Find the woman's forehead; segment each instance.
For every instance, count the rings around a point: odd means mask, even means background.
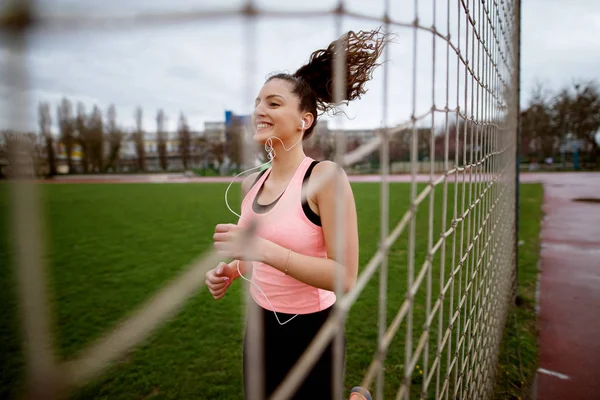
[[[284,80],[275,78],[276,79],[272,79],[265,83],[261,89],[260,94],[261,97],[266,97],[272,95],[278,95],[283,97],[289,100],[292,94],[292,87],[291,83]]]

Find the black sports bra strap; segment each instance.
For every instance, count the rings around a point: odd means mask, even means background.
[[[314,160],[313,160],[305,173],[305,175],[303,179],[303,184],[308,180],[311,174],[313,169],[320,161]]]
[[[306,197],[302,197],[301,202],[302,208],[307,218],[313,223],[318,226],[321,226],[321,221],[320,216],[315,213],[310,207],[308,203],[308,199]],[[320,161],[314,160],[309,167],[306,172],[303,179],[303,186],[305,185],[309,178],[311,174],[313,169]]]

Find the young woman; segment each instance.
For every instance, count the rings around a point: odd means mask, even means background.
[[[235,279],[252,274],[251,295],[263,314],[264,390],[267,397],[277,388],[327,319],[336,300],[335,289],[338,258],[342,253],[343,292],[351,290],[356,283],[358,266],[358,241],[356,209],[353,194],[347,177],[339,166],[329,161],[317,162],[304,154],[302,140],[312,135],[319,113],[335,110],[333,100],[334,60],[340,47],[345,53],[346,67],[346,102],[356,99],[366,92],[364,85],[369,80],[387,40],[386,36],[378,31],[349,32],[326,48],[313,52],[308,63],[292,74],[277,74],[269,77],[257,96],[253,115],[254,141],[266,145],[272,158],[270,168],[250,175],[242,182],[243,198],[239,224],[217,224],[214,236],[214,246],[223,256],[235,260],[228,264],[222,263],[206,274],[206,283],[215,300],[221,299]],[[331,342],[293,397],[300,399],[332,399],[333,346]],[[244,254],[236,238],[251,221],[257,221],[256,234],[252,240],[250,254]],[[336,249],[336,207],[343,207],[343,249]],[[369,393],[356,387],[351,394],[351,399],[369,399]],[[248,343],[244,341],[245,384],[247,388],[247,361]]]

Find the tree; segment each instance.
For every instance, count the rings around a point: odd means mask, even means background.
[[[163,110],[159,109],[157,113],[156,119],[157,123],[157,148],[159,156],[159,160],[161,168],[166,171],[168,168],[167,140],[167,134],[165,131],[165,116]]]
[[[238,116],[234,116],[231,121],[226,127],[227,149],[227,155],[232,163],[238,166],[242,165],[243,161],[244,153],[244,131],[243,122]]]
[[[60,140],[64,146],[68,170],[68,173],[72,173],[73,169],[73,165],[72,154],[76,143],[75,130],[75,122],[73,116],[72,104],[67,98],[63,98],[57,109],[57,116],[60,135]]]
[[[441,161],[445,161],[446,143],[446,134],[448,137],[448,163],[452,166],[456,164],[461,165],[466,161],[467,164],[471,162],[470,157],[470,151],[475,149],[476,145],[481,147],[484,135],[481,131],[487,129],[485,125],[478,126],[469,121],[465,121],[460,117],[451,123],[451,118],[449,118],[448,126],[439,131],[434,138],[434,148],[435,159]],[[423,139],[430,143],[430,136],[427,132],[423,131],[421,135],[427,137]],[[482,157],[475,152],[473,161],[478,161],[474,158]]]
[[[539,159],[556,156],[561,142],[573,138],[581,140],[591,149],[590,154],[597,165],[598,161],[598,143],[594,139],[600,128],[600,93],[597,83],[593,82],[577,83],[570,87],[563,88],[554,96],[540,84],[534,88],[531,101],[527,108],[521,112],[521,151],[524,156],[534,156]]]
[[[553,106],[551,96],[547,90],[539,83],[533,91],[529,106],[525,110],[521,112],[521,155],[541,159],[554,156],[558,149],[560,140],[564,133],[561,127],[562,113],[557,108],[555,103]]]
[[[184,170],[188,170],[190,159],[191,135],[189,127],[185,116],[182,111],[179,120],[178,134],[179,140],[179,148]]]
[[[104,163],[104,133],[102,112],[95,104],[90,117],[88,128],[88,131],[90,139],[90,151],[91,159],[90,159],[93,171],[98,172],[103,171]]]
[[[90,157],[90,151],[92,144],[92,140],[87,124],[87,117],[84,104],[82,102],[78,102],[77,107],[77,115],[75,121],[76,139],[79,144],[81,151],[81,163],[84,173],[89,173],[91,155]]]
[[[590,152],[597,166],[600,156],[599,147],[595,137],[600,129],[600,91],[598,87],[598,83],[594,81],[589,82],[575,83],[572,88],[565,88],[559,92],[556,98],[554,106],[557,114],[563,124],[564,129],[564,133],[571,133],[577,138],[583,140],[591,148]]]
[[[35,133],[25,132],[19,132],[11,130],[3,130],[0,136],[0,160],[7,161],[13,176],[17,174],[23,178],[31,178],[38,175],[40,163],[40,150],[38,144],[38,137]],[[4,176],[0,168],[0,178]]]
[[[116,120],[116,111],[115,107],[112,103],[107,110],[107,129],[109,148],[109,156],[104,170],[112,169],[113,171],[117,171],[120,158],[120,154],[124,133],[117,125]]]
[[[145,144],[143,126],[143,112],[140,106],[136,110],[134,115],[136,123],[136,128],[133,134],[133,138],[135,145],[136,152],[138,160],[138,168],[141,172],[146,170],[145,155]]]
[[[536,156],[542,159],[548,157],[552,157],[555,152],[557,145],[554,134],[560,135],[554,128],[552,110],[544,103],[533,104],[521,113],[521,133],[522,151],[527,151],[530,156]]]
[[[406,131],[401,131],[390,137],[388,147],[389,155],[389,159],[390,163],[394,162],[405,161],[409,158],[410,146],[406,136],[408,136]],[[377,155],[372,157],[373,162],[380,164],[381,162],[381,155],[379,151],[377,151]]]
[[[225,160],[225,146],[224,142],[218,141],[213,141],[215,142],[211,142],[207,145],[210,147],[209,153],[213,156],[213,162],[216,162],[219,166],[223,164]]]
[[[10,165],[9,156],[10,158],[10,153],[9,144],[6,138],[2,138],[3,134],[0,138],[0,179],[5,179],[5,173],[8,172],[8,165]],[[4,168],[7,167],[7,169]]]
[[[194,153],[197,154],[203,163],[203,169],[207,168],[210,163],[211,149],[210,145],[204,136],[197,136],[194,141]]]
[[[48,102],[42,102],[39,106],[39,120],[40,132],[45,141],[45,147],[48,165],[48,174],[51,178],[57,174],[55,146],[54,138],[51,131],[51,124],[52,124],[50,112],[50,107]]]

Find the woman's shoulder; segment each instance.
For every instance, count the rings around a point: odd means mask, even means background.
[[[324,160],[317,163],[314,167],[312,172],[308,190],[316,195],[326,191],[335,190],[335,182],[339,179],[341,179],[343,183],[349,180],[343,168],[338,164],[329,160]]]
[[[341,166],[333,161],[327,160],[323,160],[316,164],[313,170],[313,174],[329,181],[338,177],[347,178],[345,171]]]

